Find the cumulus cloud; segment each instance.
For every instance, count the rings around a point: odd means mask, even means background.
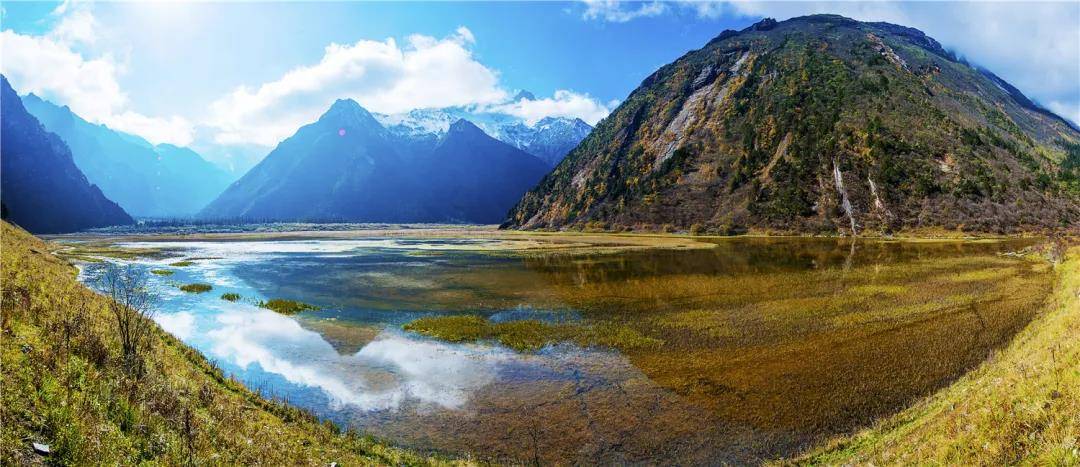
[[[557,117],[580,118],[591,125],[595,125],[599,120],[607,116],[616,105],[616,100],[605,104],[599,102],[587,94],[582,94],[567,90],[557,90],[551,98],[531,99],[521,98],[516,101],[491,107],[492,111],[508,114],[521,118],[529,125],[533,125],[540,120],[546,117]]]
[[[129,99],[118,84],[118,77],[123,68],[111,54],[103,54],[89,59],[73,48],[92,45],[96,42],[95,20],[88,10],[73,7],[64,2],[52,13],[59,16],[53,29],[41,36],[19,34],[9,30],[0,31],[0,70],[20,93],[34,93],[62,105],[67,105],[82,118],[143,137],[152,142],[185,145],[191,142],[193,130],[190,123],[179,117],[160,118],[143,115],[131,109]]]
[[[586,9],[583,14],[583,19],[599,20],[622,23],[641,17],[649,17],[661,15],[667,11],[667,6],[659,1],[645,2],[626,2],[618,0],[583,0],[586,5]]]
[[[277,79],[254,87],[240,86],[213,103],[207,125],[218,130],[214,140],[219,144],[250,143],[271,146],[294,133],[298,127],[313,121],[338,98],[352,98],[370,111],[387,114],[394,114],[420,108],[437,108],[455,106],[474,106],[501,110],[534,122],[545,116],[572,116],[595,122],[610,110],[587,95],[559,90],[553,98],[507,103],[510,94],[500,85],[498,73],[477,60],[470,47],[476,40],[471,31],[461,26],[453,34],[441,39],[423,35],[411,35],[401,44],[391,38],[382,41],[362,40],[347,45],[329,44],[318,63],[293,69]]]

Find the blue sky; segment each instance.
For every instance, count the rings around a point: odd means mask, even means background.
[[[247,147],[259,153],[316,116],[338,97],[352,97],[373,111],[392,113],[420,107],[451,105],[479,105],[534,121],[546,115],[578,116],[594,124],[656,68],[702,45],[725,29],[740,29],[768,15],[780,19],[817,12],[833,12],[865,20],[883,20],[920,28],[959,53],[997,73],[1046,106],[1070,119],[1080,119],[1080,2],[1045,3],[745,2],[623,2],[603,0],[583,2],[363,3],[4,3],[0,19],[1,69],[20,93],[33,92],[70,107],[86,118],[146,137],[152,141],[191,145],[215,158],[230,157],[229,147]],[[535,101],[513,101],[513,94],[521,88],[535,93]]]

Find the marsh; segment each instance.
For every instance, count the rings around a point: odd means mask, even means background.
[[[310,410],[327,419],[415,449],[510,462],[751,462],[791,455],[829,437],[864,426],[945,385],[984,360],[1030,320],[1051,291],[1050,265],[1013,254],[1037,240],[967,241],[902,241],[825,238],[666,238],[655,242],[632,236],[473,234],[466,231],[440,235],[350,235],[346,237],[237,238],[226,236],[190,241],[146,238],[116,242],[115,247],[166,253],[158,256],[109,258],[151,269],[164,269],[181,258],[201,258],[167,276],[150,276],[162,298],[156,321],[248,386]],[[288,316],[257,305],[274,298],[311,305]],[[186,294],[171,285],[178,282],[211,284],[215,294]],[[80,278],[91,280],[101,263],[86,263]],[[223,301],[219,294],[237,294],[243,300]]]

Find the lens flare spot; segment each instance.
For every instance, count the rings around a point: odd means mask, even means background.
[[[344,128],[341,128],[340,130],[339,128],[338,135],[341,137],[345,136],[346,132]]]

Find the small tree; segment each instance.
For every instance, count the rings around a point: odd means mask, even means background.
[[[152,318],[157,296],[149,287],[149,276],[145,271],[132,265],[121,266],[109,263],[98,279],[100,289],[112,299],[109,303],[109,308],[116,320],[118,336],[121,342],[124,367],[128,371],[138,375],[141,369],[141,352],[146,344],[152,325]]]

